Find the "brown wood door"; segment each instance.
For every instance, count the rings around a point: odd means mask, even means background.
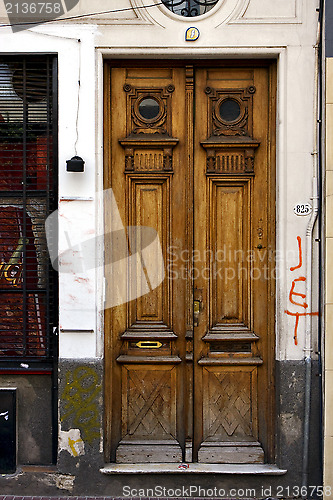
[[[205,463],[253,463],[273,460],[274,260],[274,97],[275,93],[274,66],[264,62],[251,65],[219,64],[134,64],[106,63],[105,80],[105,188],[112,188],[117,207],[115,223],[110,212],[105,213],[106,232],[114,231],[111,240],[106,242],[106,258],[115,261],[125,255],[140,255],[134,266],[125,260],[110,274],[106,272],[106,298],[110,297],[123,279],[127,299],[106,311],[105,322],[106,428],[108,461],[124,463],[199,461]],[[157,251],[145,252],[153,238],[135,227],[152,227],[158,236],[163,257],[165,277],[158,286],[154,286],[154,271],[160,264]]]

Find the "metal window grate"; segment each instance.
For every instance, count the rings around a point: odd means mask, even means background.
[[[219,0],[162,0],[163,3],[169,10],[178,15],[186,17],[194,17],[205,14],[213,8],[217,4]]]
[[[47,216],[56,208],[57,182],[56,168],[57,160],[57,90],[56,60],[54,56],[2,56],[0,60],[0,359],[34,359],[51,360],[54,353],[54,342],[53,327],[56,323],[57,304],[56,277],[51,268],[47,250],[44,224]]]

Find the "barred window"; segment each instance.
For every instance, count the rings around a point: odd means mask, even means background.
[[[0,61],[0,356],[1,360],[25,360],[50,362],[54,354],[54,328],[56,324],[57,304],[57,278],[51,267],[47,249],[44,223],[47,216],[56,208],[57,196],[57,88],[57,62],[55,56],[1,56]]]

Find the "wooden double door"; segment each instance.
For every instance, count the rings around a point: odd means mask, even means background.
[[[158,233],[163,259],[165,276],[161,284],[106,311],[105,322],[105,377],[107,460],[120,463],[200,462],[207,463],[259,463],[273,461],[274,409],[274,273],[275,189],[274,185],[275,65],[269,62],[219,63],[154,61],[135,63],[107,62],[105,69],[105,188],[112,188],[124,228],[152,227]],[[148,283],[155,266],[161,266],[161,258],[142,252],[141,264]],[[116,278],[107,275],[107,296],[112,293]],[[127,272],[128,289],[132,287],[131,272]],[[106,225],[112,215],[105,213]]]

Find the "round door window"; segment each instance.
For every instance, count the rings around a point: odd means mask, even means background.
[[[162,0],[162,3],[172,12],[180,16],[187,17],[194,17],[202,15],[208,12],[217,4],[219,0]]]
[[[154,99],[149,97],[142,99],[138,107],[139,112],[142,118],[146,120],[152,120],[156,118],[159,114],[160,112],[160,106],[158,102]]]
[[[224,122],[233,122],[238,119],[241,113],[241,109],[239,104],[236,100],[228,98],[223,101],[220,106],[219,111],[220,116]]]

